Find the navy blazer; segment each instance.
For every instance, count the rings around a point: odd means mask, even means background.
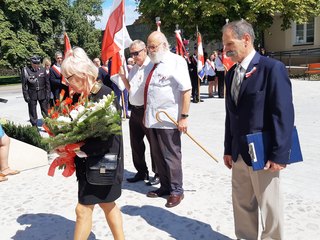
[[[294,120],[294,111],[292,99],[292,95],[291,82],[284,64],[282,62],[262,56],[256,53],[249,65],[241,85],[238,100],[238,105],[235,104],[231,96],[231,88],[235,66],[228,71],[225,78],[226,84],[226,108],[224,154],[231,155],[234,162],[240,153],[247,165],[251,166],[251,160],[248,151],[248,145],[246,139],[246,135],[252,133],[262,131],[267,131],[271,132],[272,151],[268,155],[268,159],[276,163],[286,164],[289,158]]]
[[[63,84],[62,81],[62,75],[58,73],[51,67],[50,70],[50,82],[51,92],[53,93],[54,99],[55,100],[60,98],[60,93],[63,88],[65,91],[64,99],[69,96],[69,87]]]

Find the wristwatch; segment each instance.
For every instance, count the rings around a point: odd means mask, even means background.
[[[186,118],[190,115],[187,114],[181,114],[181,118]]]

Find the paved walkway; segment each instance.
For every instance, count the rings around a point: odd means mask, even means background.
[[[231,201],[231,173],[222,163],[223,149],[224,119],[225,112],[223,99],[214,98],[206,99],[207,95],[203,94],[204,103],[191,104],[189,123],[189,133],[194,137],[220,160],[219,164],[214,161],[185,135],[183,137],[183,162],[185,197],[181,204],[174,208],[170,209],[164,207],[165,198],[153,199],[145,197],[146,192],[153,189],[142,182],[131,184],[124,181],[122,196],[117,202],[123,214],[124,227],[126,239],[131,240],[168,240],[172,239],[187,240],[203,240],[234,239],[233,226],[233,217]],[[19,240],[41,240],[45,239],[56,240],[72,239],[75,222],[74,208],[77,201],[77,185],[75,177],[64,178],[59,170],[54,177],[47,176],[48,166],[26,170],[16,176],[9,177],[9,181],[0,183],[0,214],[0,240],[12,239]],[[304,162],[287,167],[283,172],[283,186],[285,202],[285,239],[292,240],[308,240],[320,238],[320,170],[318,162],[320,139],[320,118],[319,97],[320,81],[309,81],[293,80],[293,87],[296,118],[295,122],[298,129],[304,158]],[[0,116],[22,124],[27,124],[27,105],[24,103],[20,89],[0,87],[0,97],[9,99],[7,104],[0,103]],[[104,218],[102,211],[96,206],[93,218],[93,227],[90,239],[113,239]],[[135,171],[132,162],[128,134],[128,119],[123,124],[123,128],[125,152],[125,178],[134,174]],[[207,92],[206,86],[201,86],[201,92]]]

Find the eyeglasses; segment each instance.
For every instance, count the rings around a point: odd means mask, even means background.
[[[147,50],[148,48],[149,52],[150,50],[153,51],[157,49],[162,43],[157,44],[159,45],[153,46],[155,45],[147,46]]]
[[[138,56],[140,52],[144,50],[144,48],[138,51],[132,52],[130,52],[130,56],[133,57],[137,57]]]
[[[69,84],[70,81],[68,80],[71,78],[76,74],[73,74],[68,77],[65,77],[65,81]]]

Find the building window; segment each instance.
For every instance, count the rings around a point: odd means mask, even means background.
[[[314,22],[314,18],[310,19],[309,18],[308,22],[301,24],[297,24],[295,23],[293,28],[294,32],[293,36],[294,36],[293,40],[293,44],[295,45],[308,44],[313,44],[314,42],[314,26],[315,26]]]

